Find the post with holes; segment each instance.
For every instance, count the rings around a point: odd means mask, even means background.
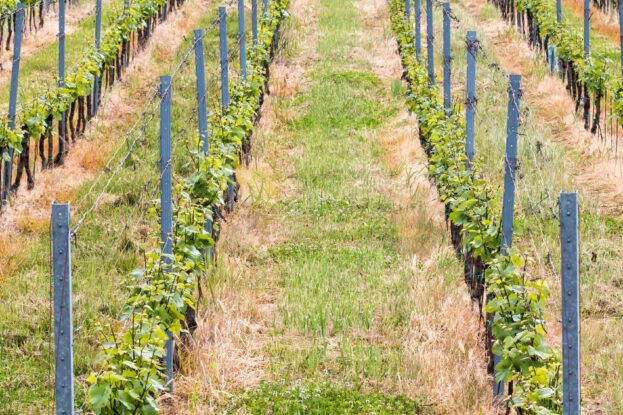
[[[95,23],[95,49],[99,52],[101,44],[101,38],[102,16],[102,0],[96,0]],[[101,81],[101,74],[95,76],[94,81],[93,97],[92,108],[94,117],[97,113],[99,105],[99,84]]]
[[[59,0],[59,32],[58,36],[59,40],[59,57],[58,70],[59,86],[64,88],[65,84],[65,0]],[[58,159],[59,163],[63,159],[65,154],[66,134],[67,110],[61,114],[61,119],[59,123],[59,142]]]
[[[561,267],[562,271],[562,330],[563,352],[563,414],[568,415],[580,415],[580,308],[579,252],[579,230],[578,197],[577,193],[560,193],[560,208]]]
[[[240,57],[240,74],[243,81],[246,81],[247,77],[247,66],[246,43],[245,13],[244,8],[244,0],[238,0],[238,25],[239,47]]]
[[[451,32],[450,19],[451,11],[449,2],[444,2],[442,8],[443,6],[443,54],[444,64],[443,69],[444,77],[443,81],[444,103],[444,107],[447,113],[449,113],[452,105],[451,88]]]
[[[54,315],[55,373],[55,398],[57,415],[74,415],[73,353],[72,289],[70,229],[70,205],[52,203],[52,251]]]
[[[268,0],[263,0],[264,10],[264,16],[268,16]]]
[[[405,0],[405,17],[407,22],[410,23],[410,11],[411,7],[410,0]]]
[[[161,237],[162,251],[164,255],[172,255],[172,242],[171,238],[172,230],[172,182],[171,149],[171,76],[161,76],[160,81],[160,163],[161,223]],[[166,344],[165,367],[165,373],[167,384],[169,391],[173,392],[173,364],[174,344],[171,332],[167,331],[169,338]],[[171,262],[169,258],[165,258],[165,263]]]
[[[258,43],[258,21],[257,4],[257,0],[252,0],[251,4],[252,8],[252,31],[253,49],[256,50]]]
[[[475,105],[476,101],[475,92],[476,87],[475,83],[476,77],[476,64],[477,42],[477,35],[475,31],[468,31],[467,36],[467,79],[466,90],[467,94],[466,105],[466,163],[469,168],[471,162],[473,162],[475,154],[474,142],[475,128]]]
[[[415,38],[416,58],[419,62],[421,58],[421,0],[414,0],[414,4],[415,12],[414,10],[415,18]]]
[[[24,16],[24,5],[20,2],[17,6],[15,16],[14,52],[13,57],[11,75],[9,106],[9,129],[15,130],[16,110],[18,91],[18,86],[21,52],[21,46],[23,30]],[[14,153],[13,148],[8,148],[9,160],[4,163],[4,178],[2,182],[3,186],[2,191],[2,203],[8,201],[11,186],[13,162],[12,164]]]
[[[521,75],[510,75],[510,79],[508,95],[508,107],[507,130],[504,185],[502,219],[502,252],[505,254],[512,244],[515,191],[515,184],[517,164],[517,141],[519,121],[519,107],[521,95]],[[504,382],[497,382],[494,377],[493,388],[494,402],[501,402],[504,395]],[[499,356],[494,355],[494,369],[500,361]],[[498,374],[495,370],[493,374]]]
[[[426,0],[427,28],[427,45],[428,75],[429,85],[435,85],[434,60],[434,43],[433,20],[433,4],[432,0]]]

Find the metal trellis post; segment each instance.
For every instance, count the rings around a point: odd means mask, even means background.
[[[521,75],[510,75],[510,79],[508,95],[508,109],[505,170],[502,221],[502,246],[504,251],[511,247],[513,234],[513,223],[515,190],[515,174],[517,166],[517,141],[519,121],[519,115],[521,92]]]
[[[415,16],[415,38],[416,58],[419,62],[421,58],[421,0],[414,0]]]
[[[268,16],[268,0],[263,0],[264,10],[263,12],[265,16]]]
[[[584,58],[588,58],[590,54],[590,0],[584,0]]]
[[[444,63],[443,69],[444,77],[443,81],[444,103],[444,107],[447,113],[449,113],[452,105],[451,88],[451,32],[450,17],[451,11],[449,3],[445,2],[443,5],[443,55]]]
[[[238,29],[240,56],[241,77],[244,82],[247,78],[247,66],[246,43],[245,13],[244,6],[244,0],[238,0]]]
[[[426,0],[426,6],[427,28],[427,43],[428,75],[429,85],[435,85],[434,60],[434,43],[433,20],[433,4],[432,0]]]
[[[521,75],[510,75],[509,89],[508,94],[508,108],[507,131],[505,163],[505,172],[502,217],[502,252],[505,254],[512,244],[515,191],[515,183],[517,164],[517,141],[519,121],[519,111],[521,92]],[[504,382],[497,382],[494,377],[493,386],[494,402],[500,402],[504,394]],[[496,367],[500,360],[500,356],[494,355],[494,368]],[[494,370],[494,374],[497,374],[497,370]]]
[[[477,35],[475,31],[468,31],[467,36],[467,81],[466,90],[467,94],[466,109],[466,154],[468,167],[474,159],[475,151],[474,145],[475,125],[475,105],[476,99],[475,94],[476,84],[475,86],[476,74]]]
[[[621,73],[623,77],[623,2],[619,1],[618,9],[619,17],[620,39],[620,43],[621,63]]]
[[[200,29],[194,30],[195,54],[195,60],[197,84],[198,118],[198,124],[201,143],[201,150],[203,154],[207,156],[209,153],[209,138],[208,131],[207,110],[204,55],[203,31]],[[211,235],[212,232],[212,222],[211,218],[207,218],[205,228]]]
[[[23,30],[24,16],[25,12],[23,3],[19,2],[17,6],[15,14],[15,20],[14,49],[11,74],[10,94],[9,103],[9,129],[15,130],[16,111],[18,92],[18,86],[21,52],[21,47]],[[4,163],[4,178],[2,182],[3,186],[2,191],[2,201],[5,202],[8,200],[11,186],[12,176],[12,163],[14,152],[13,148],[8,148],[9,160]]]
[[[205,78],[204,48],[203,35],[203,30],[197,28],[194,32],[194,45],[195,59],[196,79],[198,114],[198,123],[201,146],[202,152],[207,155],[209,150],[208,124],[207,119],[206,85]]]
[[[226,11],[225,7],[219,7],[219,19],[220,47],[221,84],[221,101],[223,112],[229,105],[228,70],[228,57],[227,32]]]
[[[122,65],[123,67],[127,67],[129,63],[129,40],[125,39],[122,41],[124,46],[123,48]],[[129,8],[130,4],[130,0],[124,0],[124,13],[126,13]]]
[[[58,36],[59,40],[59,64],[58,68],[59,86],[63,87],[65,84],[65,0],[59,0],[59,32]]]
[[[252,33],[253,45],[254,51],[257,47],[258,41],[258,15],[257,0],[252,0],[251,4],[252,12]]]
[[[171,89],[171,76],[161,76],[160,81],[160,162],[161,224],[161,235],[162,251],[164,255],[172,255],[172,250],[172,176],[171,153],[171,116],[172,112]],[[173,391],[173,364],[174,344],[171,332],[167,331],[169,338],[166,344],[165,367],[165,374],[169,391]],[[171,262],[169,258],[165,258],[165,263]]]
[[[410,22],[410,13],[411,7],[410,0],[405,0],[405,17],[407,22]]]
[[[52,203],[52,254],[54,306],[55,378],[55,397],[56,415],[74,415],[73,355],[72,289],[70,226],[70,205]]]
[[[556,0],[556,15],[557,21],[559,24],[562,20],[562,0]]]
[[[97,51],[99,52],[101,44],[101,37],[102,15],[102,0],[96,0],[95,23],[95,46]],[[94,85],[93,92],[92,107],[93,115],[96,115],[98,110],[99,104],[99,84],[101,81],[101,74],[94,76]]]
[[[220,22],[220,45],[221,67],[221,97],[223,114],[226,113],[229,103],[228,74],[228,54],[227,41],[226,18],[225,7],[219,8]],[[227,188],[228,199],[226,208],[230,212],[233,208],[235,189],[235,185],[233,181],[233,176],[232,176]]]
[[[560,228],[561,250],[562,290],[562,320],[563,362],[563,415],[580,415],[580,291],[579,268],[579,229],[578,194],[574,193],[560,193]]]
[[[59,61],[58,68],[59,86],[64,88],[65,84],[65,0],[59,0],[59,32],[58,36],[59,40]],[[66,123],[67,113],[65,112],[61,115],[61,119],[59,131],[59,156],[61,160],[64,156],[65,152],[66,134]]]

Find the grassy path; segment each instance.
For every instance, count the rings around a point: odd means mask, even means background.
[[[370,413],[388,414],[409,413],[470,414],[488,413],[489,391],[479,333],[478,317],[471,306],[462,277],[462,267],[449,246],[442,207],[426,178],[425,157],[417,144],[413,119],[404,112],[400,64],[391,34],[384,0],[292,0],[292,18],[282,37],[282,48],[271,70],[271,88],[254,141],[254,166],[239,173],[243,191],[239,208],[226,222],[221,234],[218,265],[210,276],[200,308],[201,322],[194,338],[195,345],[186,355],[170,413],[222,413],[223,406],[232,405],[227,396],[245,391],[233,401],[250,413]],[[317,412],[297,412],[297,399]],[[361,408],[365,400],[372,402],[365,412]],[[268,383],[256,389],[260,380]]]

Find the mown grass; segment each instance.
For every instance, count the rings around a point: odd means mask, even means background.
[[[269,413],[277,415],[296,414],[322,415],[326,414],[341,415],[350,415],[373,414],[380,415],[403,414],[424,414],[429,413],[428,408],[420,402],[403,396],[388,396],[378,393],[362,393],[343,386],[338,386],[326,383],[322,384],[313,383],[304,385],[290,386],[279,384],[263,384],[256,390],[250,391],[239,397],[232,399],[232,403],[223,414],[235,414],[261,415]]]
[[[72,247],[73,276],[74,348],[74,370],[76,377],[77,408],[81,405],[85,391],[85,379],[100,349],[100,334],[106,334],[108,323],[115,328],[128,293],[126,287],[130,271],[143,265],[144,253],[157,248],[158,217],[147,209],[158,205],[158,110],[156,106],[156,118],[148,124],[134,152],[111,182],[101,205],[88,216],[79,231]],[[4,316],[0,321],[0,412],[7,415],[45,413],[53,397],[53,363],[50,308],[49,233],[45,232],[23,249],[16,261],[20,264],[15,273],[4,278],[0,291],[0,311]],[[173,144],[174,178],[184,174],[191,159],[190,152],[196,149],[196,117],[193,110],[196,106],[194,63],[192,56],[173,81]],[[218,37],[213,28],[205,40],[209,103],[210,112],[218,109]],[[191,45],[192,33],[188,33],[182,43],[172,54],[161,54],[157,47],[149,58],[149,65],[154,75],[170,73]],[[236,15],[230,12],[228,22],[228,36],[234,62],[237,56],[234,46],[237,34]],[[86,209],[103,186],[101,181],[81,205],[73,207],[73,224]],[[216,3],[198,22],[197,27],[207,27],[216,16]],[[92,182],[87,182],[77,191],[75,201],[86,195]],[[129,147],[117,135],[108,137],[122,147],[121,156]],[[155,75],[148,91],[133,91],[145,95],[157,86],[158,80]],[[232,81],[236,80],[236,63],[232,63]],[[133,73],[132,78],[143,77],[145,73]],[[127,88],[135,84],[130,78]]]
[[[552,300],[548,308],[548,327],[553,343],[560,343],[560,249],[558,211],[558,196],[560,191],[580,191],[580,237],[582,341],[583,399],[588,408],[602,408],[607,413],[620,413],[623,396],[623,361],[612,358],[621,354],[620,338],[622,310],[620,306],[623,296],[620,274],[623,264],[622,236],[620,232],[620,218],[611,216],[600,210],[598,200],[574,180],[575,172],[581,171],[585,160],[573,149],[564,146],[555,139],[556,125],[543,125],[536,111],[523,103],[519,139],[519,172],[516,187],[515,235],[513,244],[528,256],[531,271],[535,277],[547,279],[552,293]],[[507,79],[505,74],[491,67],[481,54],[477,66],[476,154],[481,160],[485,176],[500,196],[503,189],[503,182],[507,105]],[[464,111],[462,103],[465,95],[466,53],[464,39],[467,30],[478,30],[478,22],[493,18],[502,19],[496,11],[493,17],[489,6],[471,16],[460,6],[461,2],[453,2],[454,11],[461,22],[453,23],[452,68],[454,101]],[[549,76],[549,72],[541,57],[535,57],[527,76],[532,86]],[[479,38],[489,57],[495,61],[495,45],[480,32]],[[441,39],[441,11],[435,10],[436,39]],[[437,55],[437,69],[441,74],[441,56]],[[520,41],[513,32],[512,37]]]

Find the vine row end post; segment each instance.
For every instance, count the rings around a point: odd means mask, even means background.
[[[55,365],[55,397],[56,415],[74,415],[73,350],[72,284],[71,252],[70,233],[70,205],[52,203],[52,222],[52,265],[54,316],[54,343]]]
[[[580,406],[580,288],[579,265],[579,220],[578,193],[564,193],[560,194],[559,204],[560,208],[561,267],[562,273],[562,318],[563,390],[563,415],[580,415],[581,411]]]

